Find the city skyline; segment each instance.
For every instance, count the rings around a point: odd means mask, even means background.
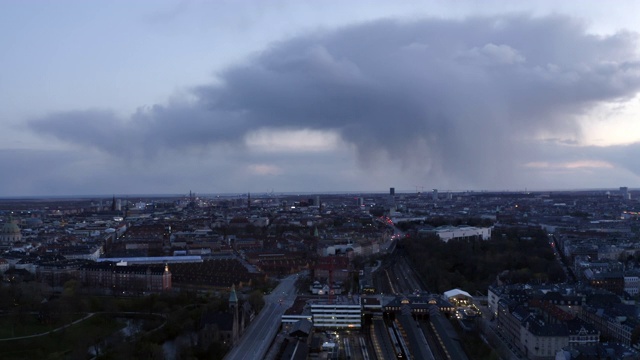
[[[143,1],[86,3],[73,1],[27,3],[11,0],[0,5],[1,40],[8,48],[0,59],[5,71],[0,87],[1,106],[0,163],[6,174],[0,179],[0,197],[131,194],[182,194],[190,188],[199,193],[383,191],[392,185],[400,190],[423,189],[496,191],[635,188],[640,178],[640,121],[640,57],[638,53],[639,26],[633,17],[640,8],[635,2],[618,2],[616,7],[591,0],[577,5],[544,1],[529,4],[501,1],[456,3],[411,1],[400,4],[360,1],[347,4],[280,1],[267,5],[256,2]]]

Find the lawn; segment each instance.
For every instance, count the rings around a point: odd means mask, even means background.
[[[49,331],[59,326],[58,324],[44,324],[40,323],[34,314],[26,314],[19,317],[5,316],[0,317],[0,339],[23,336],[41,333]]]
[[[88,319],[58,332],[53,333],[33,338],[17,340],[4,341],[0,342],[0,358],[4,360],[23,359],[50,359],[87,358],[87,350],[90,346],[113,333],[124,325],[111,317],[100,315],[96,315]]]
[[[77,320],[85,316],[83,313],[73,314],[70,317],[70,321],[50,324],[44,324],[39,321],[36,314],[29,313],[17,316],[0,316],[0,339],[15,337],[25,336],[44,333],[64,325],[69,322]]]

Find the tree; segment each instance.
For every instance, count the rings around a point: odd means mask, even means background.
[[[162,347],[158,344],[147,341],[141,340],[136,345],[134,352],[135,357],[140,359],[159,360],[164,360],[164,353]]]
[[[263,297],[263,293],[259,290],[254,290],[249,295],[247,300],[252,307],[256,312],[260,312],[264,306],[265,302]]]
[[[72,279],[73,280],[69,280],[64,283],[63,288],[62,296],[72,297],[76,296],[80,287],[80,283],[76,280]]]
[[[412,238],[402,240],[406,256],[412,261],[416,270],[423,278],[430,291],[440,292],[455,287],[461,287],[470,292],[485,291],[487,286],[492,283],[499,273],[508,270],[505,279],[511,282],[529,282],[535,276],[538,282],[555,281],[562,281],[564,277],[563,270],[548,245],[547,235],[540,229],[529,227],[519,228],[496,228],[492,239],[487,240],[469,239],[453,239],[445,243],[433,234],[420,239]]]

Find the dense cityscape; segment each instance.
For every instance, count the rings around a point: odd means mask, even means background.
[[[640,360],[640,1],[378,0],[226,0],[46,1],[2,0],[0,8],[0,360],[205,360]]]
[[[41,358],[276,359],[637,359],[640,353],[640,253],[637,192],[624,187],[613,190],[558,192],[437,192],[401,192],[330,194],[263,194],[99,197],[6,199],[0,200],[1,226],[0,355],[3,359]]]

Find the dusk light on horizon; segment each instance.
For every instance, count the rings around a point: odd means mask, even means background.
[[[606,2],[422,1],[387,2],[383,1],[239,1],[9,1],[0,3],[0,100],[0,166],[5,174],[0,179],[0,197],[99,194],[178,194],[192,190],[200,193],[373,191],[425,189],[460,190],[528,190],[640,187],[640,163],[640,4],[633,1]]]

